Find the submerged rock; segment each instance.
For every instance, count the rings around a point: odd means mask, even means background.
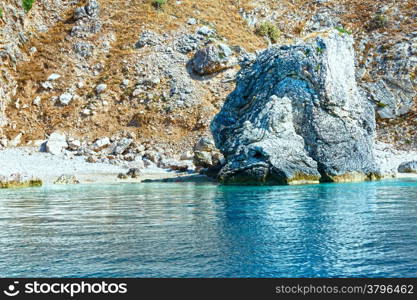
[[[225,157],[226,163],[218,175],[219,181],[229,184],[285,184],[356,181],[376,178],[378,170],[374,161],[373,142],[375,130],[375,120],[373,106],[365,100],[359,92],[355,81],[354,64],[353,40],[350,35],[332,31],[323,33],[312,40],[292,46],[279,46],[270,48],[262,52],[255,62],[244,67],[238,76],[236,89],[228,97],[220,113],[216,115],[211,125],[211,129],[216,145]]]
[[[78,179],[75,176],[71,175],[61,175],[61,176],[57,178],[54,182],[54,184],[78,184],[80,183]]]
[[[128,176],[127,175],[123,173],[119,173],[117,177],[119,179],[128,179]]]

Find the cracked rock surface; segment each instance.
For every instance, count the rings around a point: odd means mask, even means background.
[[[353,41],[352,36],[334,31],[320,33],[314,38],[295,45],[272,47],[260,53],[255,61],[242,69],[237,78],[236,89],[228,97],[222,109],[213,120],[211,128],[216,144],[225,157],[226,163],[219,174],[220,181],[227,184],[291,184],[322,181],[327,182],[338,182],[368,180],[380,176],[374,157],[375,116],[372,106],[360,93],[355,80]]]

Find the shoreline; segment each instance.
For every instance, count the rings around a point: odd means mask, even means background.
[[[26,175],[29,177],[41,179],[44,185],[54,184],[55,180],[62,175],[74,176],[81,184],[108,183],[134,183],[159,181],[182,182],[213,182],[214,180],[204,175],[199,174],[192,171],[182,172],[154,167],[141,169],[142,175],[138,178],[119,179],[118,174],[122,173],[126,174],[130,167],[103,163],[90,163],[85,161],[85,157],[80,156],[76,156],[69,158],[62,155],[51,155],[50,153],[40,152],[36,149],[31,147],[22,147],[20,148],[11,148],[0,150],[0,175],[7,176],[18,173]]]
[[[168,171],[164,172],[162,168],[160,172],[154,171],[152,170],[145,173],[138,178],[133,178],[121,179],[117,178],[117,174],[113,173],[91,174],[86,174],[80,175],[76,178],[80,181],[80,184],[114,184],[121,183],[119,184],[128,183],[152,183],[161,182],[184,183],[199,182],[216,183],[216,181],[204,175],[196,173],[181,173],[172,171]],[[47,184],[53,184],[52,182],[46,183]]]
[[[0,175],[7,175],[18,173],[41,179],[44,185],[54,184],[55,180],[62,175],[75,176],[78,181],[82,184],[106,184],[129,183],[170,182],[183,182],[181,183],[197,182],[218,183],[213,179],[190,170],[186,172],[182,172],[154,167],[142,169],[142,175],[138,178],[132,178],[122,179],[118,178],[118,174],[122,173],[126,174],[129,168],[125,166],[116,165],[101,163],[92,163],[86,162],[84,157],[76,156],[68,158],[63,155],[52,155],[48,153],[40,152],[31,147],[23,147],[19,148],[11,148],[0,150]],[[417,174],[413,173],[397,173],[393,176],[387,176],[380,180],[399,179],[417,179]]]
[[[397,175],[392,179],[406,179],[408,178],[413,179],[417,179],[417,173],[397,173]]]

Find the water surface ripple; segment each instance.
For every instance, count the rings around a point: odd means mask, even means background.
[[[333,184],[269,187],[227,187],[208,184],[160,183],[109,185],[49,186],[36,189],[0,190],[0,277],[340,277],[417,277],[417,180],[399,180],[354,184]]]

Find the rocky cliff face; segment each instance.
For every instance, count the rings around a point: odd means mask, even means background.
[[[358,84],[374,107],[376,111],[377,121],[377,140],[393,144],[398,148],[409,151],[417,148],[417,139],[414,128],[417,124],[416,112],[417,88],[417,38],[416,25],[417,9],[414,1],[410,0],[397,1],[393,0],[379,1],[357,0],[321,0],[305,1],[301,0],[287,1],[278,1],[260,0],[252,7],[242,9],[242,15],[254,28],[265,21],[276,25],[282,31],[282,36],[296,39],[301,36],[323,30],[337,28],[353,35],[355,40],[354,46],[356,54],[356,76]]]
[[[225,183],[286,184],[323,181],[338,182],[372,179],[378,172],[374,159],[373,149],[375,130],[375,122],[374,111],[371,105],[360,93],[355,80],[353,40],[349,35],[334,31],[321,34],[312,41],[292,46],[273,47],[261,53],[255,62],[242,70],[238,77],[236,89],[228,98],[220,113],[214,118],[211,128],[217,146],[223,153],[227,162],[219,174],[220,180]]]
[[[237,70],[236,64],[228,62],[247,52],[266,46],[265,42],[244,25],[244,20],[235,20],[231,26],[225,27],[227,20],[240,16],[235,6],[220,12],[221,3],[210,4],[193,1],[178,3],[170,1],[160,9],[155,8],[150,1],[109,1],[79,0],[73,1],[37,0],[29,12],[24,11],[19,0],[9,0],[4,6],[0,28],[21,57],[10,64],[8,60],[0,65],[8,74],[2,81],[2,87],[7,86],[6,97],[1,96],[3,116],[7,115],[8,122],[4,124],[0,139],[11,145],[13,140],[20,135],[20,145],[32,144],[36,141],[45,140],[52,132],[59,130],[76,139],[91,143],[97,139],[127,132],[137,135],[139,144],[151,144],[151,148],[163,148],[169,151],[180,152],[185,147],[190,151],[199,137],[206,134],[209,123],[224,98],[234,87],[233,79]],[[195,71],[191,63],[197,52],[201,53],[205,68],[211,69],[209,73]],[[26,26],[13,26],[13,15],[16,10]],[[204,49],[212,49],[216,50],[210,57],[204,58]],[[24,43],[18,43],[18,37],[23,34],[27,37]],[[245,43],[249,45],[246,50],[237,46]],[[234,28],[239,28],[239,35],[234,36]],[[217,13],[204,13],[213,8]],[[6,54],[14,57],[10,50]]]

